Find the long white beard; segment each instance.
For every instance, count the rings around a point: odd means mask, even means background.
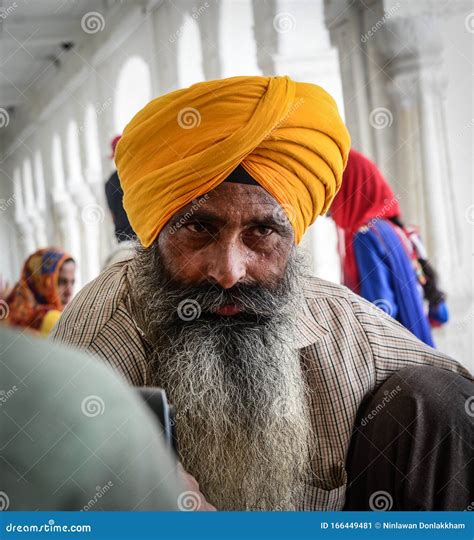
[[[207,321],[205,317],[184,323],[172,316],[181,297],[179,288],[158,284],[167,282],[160,273],[159,263],[152,263],[145,257],[140,263],[142,277],[137,289],[141,291],[138,301],[147,324],[147,335],[154,346],[154,358],[150,365],[153,384],[164,388],[176,409],[176,426],[180,456],[186,470],[196,478],[206,499],[220,510],[293,510],[301,506],[305,479],[309,473],[309,443],[311,427],[307,405],[308,398],[306,385],[294,339],[295,320],[303,301],[296,292],[296,277],[290,276],[291,262],[286,281],[279,295],[281,302],[264,295],[257,303],[257,294],[242,301],[268,312],[275,310],[275,315],[262,322],[233,322],[232,317]],[[199,303],[206,305],[206,296],[202,296]]]
[[[278,510],[295,509],[301,501],[303,484],[309,462],[308,455],[308,442],[310,429],[305,382],[297,352],[289,335],[290,329],[278,324],[271,328],[218,330],[205,323],[189,328],[173,337],[168,347],[157,347],[155,384],[164,387],[176,409],[176,427],[183,465],[198,481],[207,500],[221,510],[243,510],[247,509]]]

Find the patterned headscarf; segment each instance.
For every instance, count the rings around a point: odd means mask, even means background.
[[[6,322],[12,326],[27,327],[38,330],[46,314],[52,310],[62,311],[64,307],[60,298],[58,284],[59,273],[62,266],[67,260],[73,260],[69,254],[57,248],[43,248],[29,256],[24,265],[20,279],[6,299],[9,311]]]

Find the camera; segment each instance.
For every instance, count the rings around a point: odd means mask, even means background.
[[[137,390],[140,396],[145,402],[151,410],[157,420],[165,442],[166,447],[170,449],[172,454],[178,457],[178,449],[175,425],[175,411],[174,406],[170,405],[167,399],[166,393],[164,389],[156,387],[138,387]]]

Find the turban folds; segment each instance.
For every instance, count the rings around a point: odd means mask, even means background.
[[[116,150],[115,159],[124,194],[124,206],[132,226],[144,247],[149,247],[172,215],[196,198],[210,191],[222,182],[240,164],[268,192],[280,203],[294,228],[296,244],[300,241],[305,231],[318,215],[326,211],[340,186],[350,144],[349,135],[340,117],[334,100],[321,88],[312,84],[295,82],[288,77],[265,77],[251,76],[203,82],[156,98],[138,112],[126,127]]]

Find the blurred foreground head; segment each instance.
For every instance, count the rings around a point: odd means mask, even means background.
[[[1,353],[0,374],[4,391],[1,397],[0,429],[3,442],[0,475],[2,479],[3,510],[176,510],[179,494],[184,490],[178,480],[175,463],[164,446],[161,434],[154,419],[146,406],[124,382],[108,368],[93,358],[66,348],[0,328],[0,349]]]

